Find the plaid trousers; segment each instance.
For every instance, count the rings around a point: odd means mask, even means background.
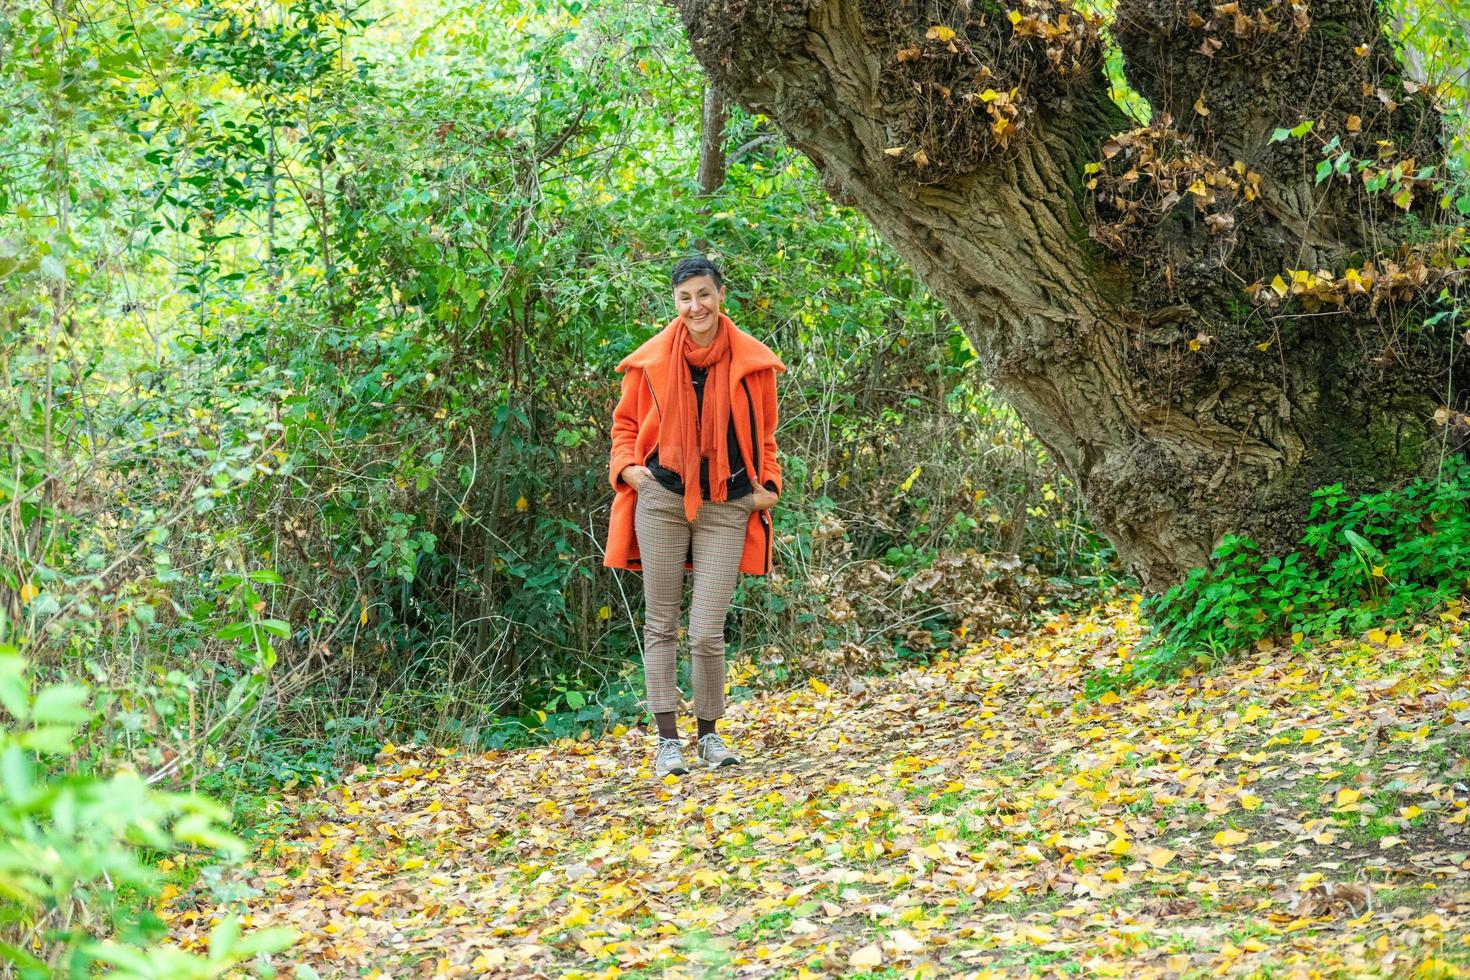
[[[648,711],[657,713],[677,710],[679,696],[676,673],[676,639],[682,603],[686,557],[692,556],[692,585],[688,633],[696,718],[714,720],[724,716],[726,671],[724,625],[736,581],[753,495],[719,503],[704,501],[694,522],[686,520],[683,499],[648,476],[637,489],[634,525],[641,559],[645,600],[644,659]]]

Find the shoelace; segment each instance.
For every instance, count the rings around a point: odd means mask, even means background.
[[[675,738],[660,738],[659,742],[658,759],[663,760],[668,753],[672,752],[676,758],[682,759],[681,744],[679,739]]]
[[[701,746],[708,752],[716,750],[721,750],[728,751],[726,746],[721,737],[718,733],[711,732],[700,736],[698,740]]]

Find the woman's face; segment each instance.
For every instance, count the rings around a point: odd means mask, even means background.
[[[674,298],[677,311],[691,329],[701,331],[713,328],[717,323],[725,295],[724,286],[716,287],[712,278],[707,275],[699,275],[679,283],[674,289]]]

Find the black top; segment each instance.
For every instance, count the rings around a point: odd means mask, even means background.
[[[732,472],[727,484],[727,500],[734,500],[751,493],[753,489],[736,436],[734,413],[732,412],[727,433],[727,450]],[[663,487],[677,494],[683,494],[685,489],[684,483],[679,474],[660,465],[658,459],[658,453],[656,449],[646,463],[655,478]],[[707,373],[706,369],[690,365],[691,380],[696,397],[698,411],[702,417],[702,399]],[[702,459],[700,469],[700,486],[702,499],[710,500],[708,459]]]

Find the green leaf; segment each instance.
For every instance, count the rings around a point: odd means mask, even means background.
[[[252,931],[235,945],[234,951],[242,959],[249,958],[261,953],[271,953],[283,951],[298,941],[299,936],[296,930],[286,927],[270,927]],[[303,976],[297,966],[297,977]]]
[[[46,687],[37,695],[32,706],[32,718],[36,724],[65,724],[78,725],[88,720],[91,714],[84,705],[89,694],[87,687],[75,684],[58,684]]]
[[[245,845],[239,838],[223,830],[206,814],[192,813],[183,817],[173,826],[172,836],[179,841],[196,845],[230,855],[244,854]]]
[[[1351,529],[1343,529],[1343,536],[1348,541],[1355,551],[1376,558],[1381,556],[1381,552],[1367,539],[1357,532]]]
[[[209,959],[211,963],[224,963],[230,961],[240,937],[240,925],[238,917],[229,913],[220,922],[211,933],[209,940]]]
[[[76,726],[71,724],[48,724],[35,727],[19,736],[18,743],[22,746],[38,753],[55,754],[67,754],[73,751]]]
[[[25,804],[31,799],[34,776],[34,765],[24,750],[16,745],[9,745],[0,754],[0,786],[3,786],[6,798],[12,802]]]
[[[141,950],[112,941],[103,942],[87,944],[84,948],[85,953],[91,958],[99,962],[110,964],[128,971],[128,975],[140,977],[158,976],[150,957]]]
[[[19,946],[7,943],[0,942],[0,960],[7,960],[28,970],[40,971],[38,975],[49,976],[52,972],[44,961],[37,958],[28,951]],[[3,876],[0,876],[0,891],[3,891]]]
[[[291,631],[288,623],[280,620],[270,619],[259,621],[258,625],[261,629],[268,633],[285,638],[289,636]]]
[[[228,640],[236,640],[254,636],[254,624],[250,622],[238,622],[221,627],[215,634],[218,638]]]
[[[25,679],[26,664],[24,659],[15,654],[13,647],[9,647],[9,652],[0,647],[0,703],[19,723],[28,720],[30,704],[29,689]]]

